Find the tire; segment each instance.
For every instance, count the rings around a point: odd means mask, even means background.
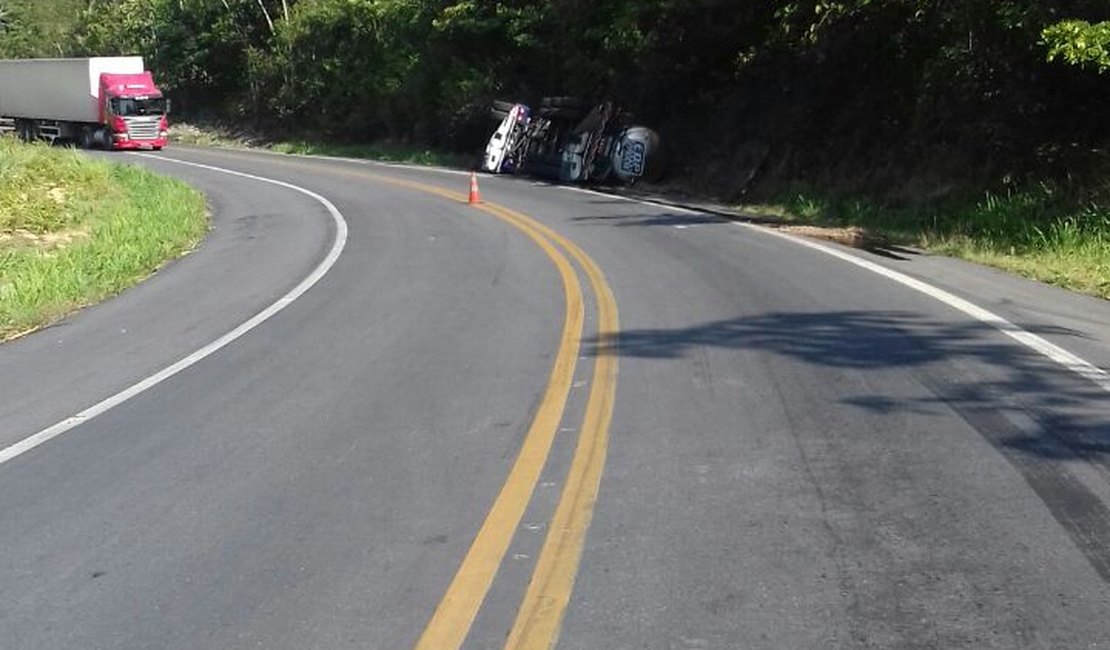
[[[91,130],[91,134],[93,141],[93,147],[97,149],[111,149],[111,137],[105,127],[98,127]]]
[[[87,150],[95,149],[96,147],[92,129],[86,126],[85,127],[81,127],[78,138],[79,148]]]
[[[33,125],[27,120],[21,119],[17,119],[15,125],[16,134],[19,139],[24,142],[30,142],[33,138]]]

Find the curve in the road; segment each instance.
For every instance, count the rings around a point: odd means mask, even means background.
[[[556,265],[564,284],[568,307],[563,337],[546,393],[509,475],[453,580],[415,647],[419,650],[458,648],[463,644],[530,501],[550,451],[568,397],[581,338],[584,308],[578,279],[562,248],[576,261],[588,279],[598,304],[597,337],[606,341],[609,352],[597,355],[583,422],[567,479],[526,593],[505,647],[513,649],[553,647],[571,594],[598,492],[608,446],[608,434],[615,400],[618,363],[615,350],[619,326],[617,303],[600,267],[574,242],[525,214],[492,203],[478,203],[475,207],[517,228],[535,242]],[[428,184],[371,174],[379,182],[430,193],[458,202],[467,201],[463,195]]]
[[[458,648],[464,642],[531,499],[557,433],[571,388],[582,336],[585,308],[580,284],[570,261],[538,229],[525,220],[506,217],[489,205],[479,204],[482,210],[500,218],[519,230],[540,247],[555,265],[563,283],[566,306],[563,332],[546,390],[510,472],[453,579],[416,645],[418,649]],[[441,188],[379,176],[380,181],[461,201],[462,197]]]
[[[414,182],[437,182],[414,172],[388,179],[348,165],[255,161],[238,153],[235,164],[210,157],[185,158],[299,183],[331,198],[352,220],[343,262],[291,309],[212,358],[92,422],[88,429],[1,468],[5,549],[2,637],[19,647],[155,646],[174,647],[413,647],[437,606],[451,608],[452,637],[427,647],[689,647],[814,648],[863,644],[888,647],[1091,647],[1105,641],[1110,526],[1105,392],[1002,335],[1012,322],[1107,368],[1107,312],[1085,302],[1074,312],[1101,330],[1064,329],[1056,319],[1075,316],[1061,307],[1028,313],[1055,293],[1018,283],[970,283],[908,259],[897,276],[809,247],[710,219],[491,178],[497,203],[468,208],[449,180],[422,196]],[[311,245],[281,280],[264,284],[247,305],[109,387],[53,403],[89,404],[172,362],[255,313],[306,275],[331,246],[331,220],[311,218]],[[549,456],[535,453],[520,477],[541,468],[538,484],[505,482],[519,462],[544,401],[561,398],[550,389],[559,344],[577,345],[576,368]],[[234,223],[221,204],[254,182],[174,167],[209,184],[221,223]],[[286,219],[318,206],[283,193],[249,208]],[[1007,320],[979,319],[900,277],[942,288]],[[489,507],[503,491],[527,505],[521,520]],[[580,324],[563,303],[569,281],[578,283]],[[70,414],[54,410],[19,431],[29,433]],[[546,240],[572,281],[540,253]],[[617,356],[621,364],[620,402],[612,412]],[[616,318],[609,282],[621,299],[619,347]],[[484,521],[497,519],[491,537],[474,536]],[[1029,292],[1015,307],[1005,291]],[[848,257],[887,262],[830,246]]]
[[[281,187],[306,195],[320,203],[332,217],[336,230],[332,245],[323,259],[300,283],[269,306],[217,339],[157,372],[73,415],[0,450],[0,465],[17,457],[128,401],[208,357],[262,324],[290,305],[324,277],[340,257],[347,241],[348,228],[346,220],[333,203],[326,198],[310,190],[287,182],[204,164],[190,162],[149,154],[134,154],[152,159],[204,169]]]
[[[589,279],[598,303],[598,341],[603,343],[603,350],[596,355],[592,385],[578,442],[564,488],[527,590],[505,646],[507,650],[546,649],[555,646],[580,563],[587,532],[592,519],[608,449],[608,437],[615,399],[618,368],[619,318],[616,301],[600,267],[576,244],[548,227],[535,223],[543,233],[559,242],[579,264]],[[491,210],[508,218],[527,220],[526,215],[497,206]]]
[[[532,240],[552,260],[562,279],[566,304],[563,332],[546,388],[516,460],[482,526],[416,647],[421,648],[460,648],[468,634],[524,514],[549,455],[568,400],[583,336],[585,305],[580,282],[568,255],[576,261],[589,281],[597,302],[599,336],[613,342],[619,329],[616,302],[600,268],[576,244],[527,215],[494,204],[482,203],[474,207],[511,225]],[[560,622],[567,606],[600,483],[616,391],[617,359],[615,353],[598,356],[594,366],[592,384],[578,441],[566,484],[507,647],[548,647],[556,640]],[[286,188],[311,197],[326,209],[335,223],[336,234],[328,253],[312,272],[282,297],[224,335],[174,363],[91,406],[0,451],[1,465],[103,414],[171,378],[237,340],[293,303],[326,275],[340,257],[347,240],[348,226],[341,212],[328,198],[298,185],[222,167],[148,154],[135,154],[150,159],[207,170]],[[466,196],[431,185],[375,174],[360,174],[384,183],[433,194],[458,202],[466,202]]]
[[[1106,392],[1110,392],[1110,373],[1069,351],[1049,341],[982,307],[928,283],[862,258],[802,237],[746,222],[737,222],[741,226],[752,228],[839,259],[884,277],[943,303],[983,323],[991,326],[1028,348],[1070,371],[1090,381]],[[580,188],[564,188],[574,191],[613,197],[647,205],[662,206],[675,211],[695,215],[704,215],[710,213],[667,204],[596,192]]]

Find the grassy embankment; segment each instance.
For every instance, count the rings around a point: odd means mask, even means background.
[[[864,200],[832,199],[811,193],[789,193],[775,203],[740,207],[758,214],[774,216],[793,223],[861,228],[867,238],[920,247],[927,250],[1001,268],[1040,281],[1110,299],[1110,205],[1098,202],[1080,204],[1045,184],[1033,190],[1013,191],[1003,196],[988,194],[978,201],[949,201],[934,205],[922,202],[899,207],[883,206]]]
[[[190,251],[208,229],[204,197],[186,185],[134,167],[94,160],[73,150],[21,143],[12,138],[0,137],[0,342],[45,325],[78,308],[108,298],[148,276],[168,260]]]
[[[1110,299],[1110,205],[1095,202],[1079,206],[1066,195],[1044,184],[1034,190],[1012,191],[1003,196],[986,194],[979,200],[950,200],[940,203],[921,202],[895,207],[864,199],[833,199],[814,192],[786,192],[780,201],[738,206],[742,211],[797,224],[860,229],[866,239],[915,246],[934,252],[1001,268],[1037,280]],[[404,145],[320,145],[303,140],[259,143],[227,133],[187,126],[174,135],[181,143],[214,146],[261,146],[279,152],[353,157],[395,162],[466,167],[471,160],[456,154],[447,154]]]

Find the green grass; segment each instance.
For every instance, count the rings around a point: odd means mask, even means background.
[[[98,161],[72,150],[20,143],[11,138],[0,137],[0,341],[45,325],[78,308],[110,297],[148,276],[168,260],[190,251],[208,229],[204,197],[186,185],[137,168]]]
[[[243,148],[259,148],[281,153],[342,157],[419,165],[463,168],[474,162],[475,158],[433,150],[423,147],[397,142],[384,142],[369,144],[336,144],[298,139],[272,141],[224,129],[186,124],[175,124],[171,129],[171,140],[181,144],[201,146]]]
[[[59,57],[71,55],[68,51],[72,41],[71,34],[78,21],[78,13],[89,5],[88,0],[0,0],[0,6],[6,7],[11,13],[21,18],[26,26],[35,30],[35,55],[46,57]]]
[[[1098,202],[1078,203],[1046,183],[1032,188],[1010,191],[1002,195],[988,194],[977,200],[892,206],[861,199],[832,198],[813,192],[789,192],[778,201],[757,206],[743,206],[747,210],[778,217],[791,222],[829,226],[855,226],[863,228],[869,235],[899,244],[906,244],[1002,268],[1044,282],[1110,299],[1110,205]]]

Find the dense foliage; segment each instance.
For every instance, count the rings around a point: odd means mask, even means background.
[[[796,180],[890,190],[913,177],[933,190],[968,181],[1003,185],[1033,174],[1073,177],[1074,168],[1094,169],[1110,134],[1106,120],[1110,61],[1110,2],[1095,0],[645,0],[0,0],[0,55],[142,53],[185,114],[249,121],[260,127],[345,140],[404,139],[459,149],[475,149],[490,126],[485,112],[492,97],[535,99],[544,94],[612,96],[666,133],[688,175],[707,180],[730,194],[741,194],[762,182]],[[47,17],[74,16],[64,30]]]
[[[1072,64],[1095,67],[1101,72],[1110,69],[1110,21],[1094,24],[1079,20],[1069,20],[1047,27],[1044,32],[1046,43],[1050,46],[1049,59],[1061,58]]]

